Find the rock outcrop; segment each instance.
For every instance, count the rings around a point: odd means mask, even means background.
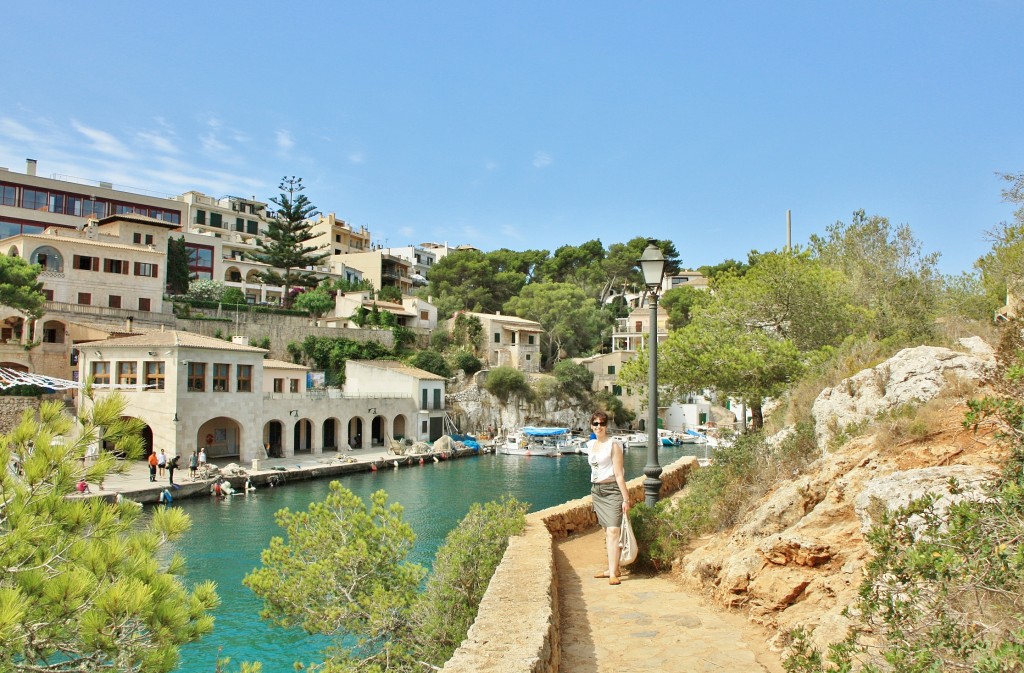
[[[489,393],[481,384],[486,372],[480,372],[472,377],[458,380],[446,398],[446,403],[460,428],[467,432],[484,432],[490,429],[497,433],[517,431],[521,427],[529,425],[564,427],[575,429],[586,429],[593,409],[573,401],[545,400],[539,403],[531,403],[520,400],[513,400],[505,404]]]
[[[940,507],[952,502],[946,483],[954,476],[965,492],[954,497],[981,497],[982,487],[998,474],[994,466],[1006,456],[995,438],[962,428],[964,402],[951,401],[939,423],[922,438],[894,442],[886,436],[865,435],[827,451],[803,472],[754,503],[747,516],[730,530],[703,538],[677,564],[680,580],[726,605],[742,609],[754,621],[775,629],[781,636],[799,625],[815,632],[811,640],[821,648],[845,637],[849,624],[843,609],[855,602],[864,567],[870,551],[864,538],[878,507],[895,508],[928,491],[941,495]],[[820,395],[812,408],[822,443],[833,439],[829,427],[854,425],[900,405],[932,399],[947,385],[956,385],[968,397],[978,393],[978,382],[993,364],[992,350],[972,339],[969,353],[930,347],[907,349],[876,367],[861,372]]]

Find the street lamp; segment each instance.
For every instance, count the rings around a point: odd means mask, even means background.
[[[648,353],[649,360],[648,429],[648,450],[647,463],[644,468],[645,503],[653,507],[658,501],[661,485],[660,476],[662,472],[658,456],[658,445],[660,441],[657,423],[658,401],[657,372],[657,305],[658,295],[661,289],[665,265],[664,255],[656,243],[656,239],[649,239],[647,247],[638,261],[649,296],[648,300],[650,311]]]

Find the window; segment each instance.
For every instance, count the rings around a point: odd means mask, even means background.
[[[515,332],[511,333],[511,340],[510,342],[512,346],[516,345],[516,339],[517,335]]]
[[[289,379],[289,393],[299,393],[299,379]]]
[[[91,293],[86,293],[78,292],[78,305],[91,305]]]
[[[120,385],[136,385],[138,381],[137,376],[137,363],[133,361],[122,361],[117,363],[117,383]]]
[[[15,207],[16,203],[16,189],[14,186],[4,185],[0,185],[0,205]]]
[[[424,321],[428,321],[429,319],[429,312],[427,311],[421,311],[420,314],[420,320]]]
[[[212,390],[215,392],[229,392],[230,365],[223,363],[215,363],[213,366],[213,371]]]
[[[236,218],[234,230],[238,232],[244,231],[244,219],[240,217]]]
[[[195,224],[206,224],[206,212],[203,210],[197,210],[195,214]]]
[[[82,198],[77,196],[68,195],[65,200],[65,213],[74,216],[82,216]]]
[[[442,409],[441,396],[441,389],[435,388],[433,391],[433,409]]]
[[[49,212],[53,213],[64,214],[64,195],[59,193],[51,193],[49,196]]]
[[[283,393],[284,389],[284,379],[280,378],[275,378],[273,382],[273,393]]]
[[[165,363],[162,361],[152,361],[144,363],[145,371],[145,384],[148,389],[161,390],[165,390]]]
[[[30,264],[38,264],[42,267],[44,271],[59,272],[63,272],[63,260],[61,254],[55,249],[50,246],[41,246],[32,253],[29,259]]]
[[[134,275],[146,277],[157,277],[158,273],[158,265],[149,263],[135,262],[134,267]]]
[[[531,354],[526,354],[525,356],[525,360],[528,362],[531,361]]]
[[[146,234],[144,237],[144,241],[146,245],[153,245],[154,241],[154,236],[151,234]]]
[[[247,220],[246,224],[248,229],[246,229],[247,233],[252,234],[258,234],[258,223],[253,220]]]
[[[188,365],[187,378],[187,390],[190,392],[201,392],[205,391],[205,381],[206,363],[194,363],[190,362]]]
[[[495,332],[494,335],[494,343],[501,343],[501,336],[500,332]]]
[[[607,370],[607,374],[610,375],[614,375],[616,372],[616,367],[613,365],[608,365]]]
[[[151,311],[151,298],[139,298],[138,310],[147,312]]]
[[[222,228],[222,215],[219,213],[210,213],[210,226]]]
[[[112,308],[121,308],[121,296],[117,295],[109,295],[108,300],[108,306]]]
[[[73,268],[78,270],[95,271],[99,271],[99,258],[90,256],[78,255],[73,255]]]
[[[82,216],[89,218],[97,218],[101,219],[107,215],[107,206],[106,202],[90,200],[88,201],[83,201]]]
[[[104,259],[104,271],[108,273],[123,274],[128,274],[128,262],[124,260],[114,259]]]
[[[428,391],[425,387],[421,391],[421,410],[428,410]]]
[[[189,256],[189,271],[196,279],[212,279],[213,265],[213,247],[195,244],[186,244],[186,248]]]
[[[46,301],[53,301],[53,290],[47,289],[43,289],[42,292]]]
[[[22,197],[22,207],[28,209],[46,211],[48,208],[47,204],[48,198],[47,192],[28,189],[24,189]]]
[[[133,243],[136,244],[141,244],[142,242],[142,234],[138,232],[134,232],[136,233],[133,233]]]
[[[617,396],[621,396],[622,394],[622,387],[619,385],[613,385],[612,388],[612,394],[616,395]]]
[[[95,385],[110,385],[110,362],[93,362],[91,375]]]
[[[535,341],[535,335],[529,335],[528,338],[528,344],[530,345],[534,345]]]
[[[252,365],[237,365],[236,369],[237,373],[236,392],[252,392]]]

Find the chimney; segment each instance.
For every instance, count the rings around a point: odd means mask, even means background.
[[[126,331],[129,333],[133,333],[133,324],[134,320],[133,316],[129,315],[126,319]]]
[[[26,161],[26,174],[29,176],[36,176],[37,160],[29,158]]]

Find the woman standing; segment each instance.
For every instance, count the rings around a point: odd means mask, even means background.
[[[605,530],[605,539],[608,562],[607,570],[596,574],[595,578],[608,578],[610,585],[619,585],[619,559],[620,555],[619,542],[622,517],[628,515],[629,507],[629,498],[624,476],[623,457],[623,446],[608,435],[608,415],[600,410],[592,415],[591,425],[595,438],[590,440],[587,445],[588,461],[591,468],[592,498],[594,509],[600,524]]]

